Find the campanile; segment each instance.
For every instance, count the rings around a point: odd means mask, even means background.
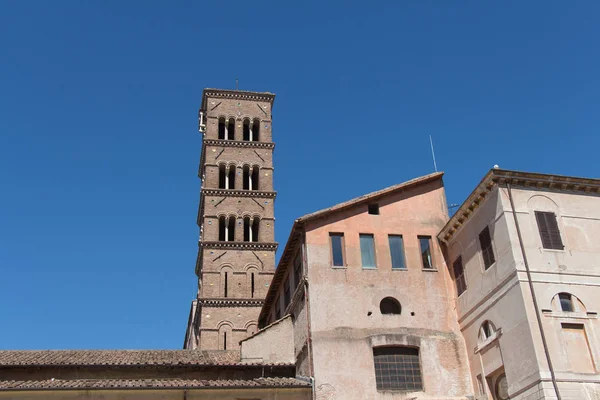
[[[206,350],[239,348],[239,341],[256,332],[258,316],[275,269],[274,209],[273,171],[272,110],[275,94],[234,90],[204,89],[199,114],[199,129],[202,135],[202,145],[199,170],[201,181],[200,198],[197,222],[200,228],[199,247],[195,270],[198,280],[197,298],[192,302],[184,348]]]

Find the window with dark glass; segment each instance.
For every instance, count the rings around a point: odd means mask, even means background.
[[[431,236],[418,236],[422,261],[423,269],[434,269],[433,265],[431,249]]]
[[[486,270],[490,268],[494,264],[495,260],[489,228],[490,227],[486,227],[479,235],[479,240],[482,251],[482,253],[484,264]]]
[[[377,390],[383,391],[387,390],[398,391],[419,391],[423,390],[423,385],[420,367],[419,352],[418,348],[404,347],[375,347],[373,351]]]
[[[574,310],[572,298],[571,294],[567,293],[560,293],[559,296],[561,310],[565,312],[573,312]]]
[[[542,243],[543,248],[548,249],[555,249],[560,250],[565,249],[561,239],[560,230],[559,231],[556,215],[552,212],[545,212],[535,211],[535,215]]]
[[[359,237],[360,241],[360,245],[362,265],[363,268],[376,268],[375,255],[374,236],[371,234],[360,234]]]
[[[403,243],[403,239],[402,235],[388,235],[390,251],[392,265],[392,269],[406,269],[405,260],[404,248]]]
[[[333,266],[344,266],[344,235],[341,233],[330,233],[331,248],[332,258],[332,262]]]
[[[379,215],[379,205],[375,203],[373,203],[368,205],[368,214],[375,215]]]
[[[457,295],[459,296],[467,290],[466,279],[464,273],[464,269],[462,263],[462,257],[460,256],[453,262],[453,269],[455,282],[457,291]]]

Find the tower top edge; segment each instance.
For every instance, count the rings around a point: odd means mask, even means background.
[[[264,101],[268,102],[272,104],[275,98],[275,94],[268,92],[260,92],[236,90],[224,89],[208,88],[204,88],[202,96],[202,101],[201,110],[206,110],[206,104],[207,98],[219,98],[228,99],[245,100]]]

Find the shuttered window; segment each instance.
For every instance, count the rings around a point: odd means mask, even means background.
[[[564,249],[557,221],[556,216],[553,212],[545,212],[535,211],[535,214],[542,243],[544,249],[555,249],[560,250]]]
[[[489,228],[490,227],[486,227],[479,235],[480,246],[481,246],[484,265],[486,270],[490,268],[494,264],[495,260]]]
[[[459,296],[467,290],[466,279],[464,273],[464,269],[462,263],[462,257],[460,256],[453,262],[453,269],[456,287],[457,291],[457,295]]]

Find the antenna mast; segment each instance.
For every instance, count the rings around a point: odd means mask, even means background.
[[[437,169],[437,168],[435,156],[433,144],[432,140],[432,136],[430,135],[429,134],[431,149],[432,155],[434,166],[435,172],[439,171]]]

